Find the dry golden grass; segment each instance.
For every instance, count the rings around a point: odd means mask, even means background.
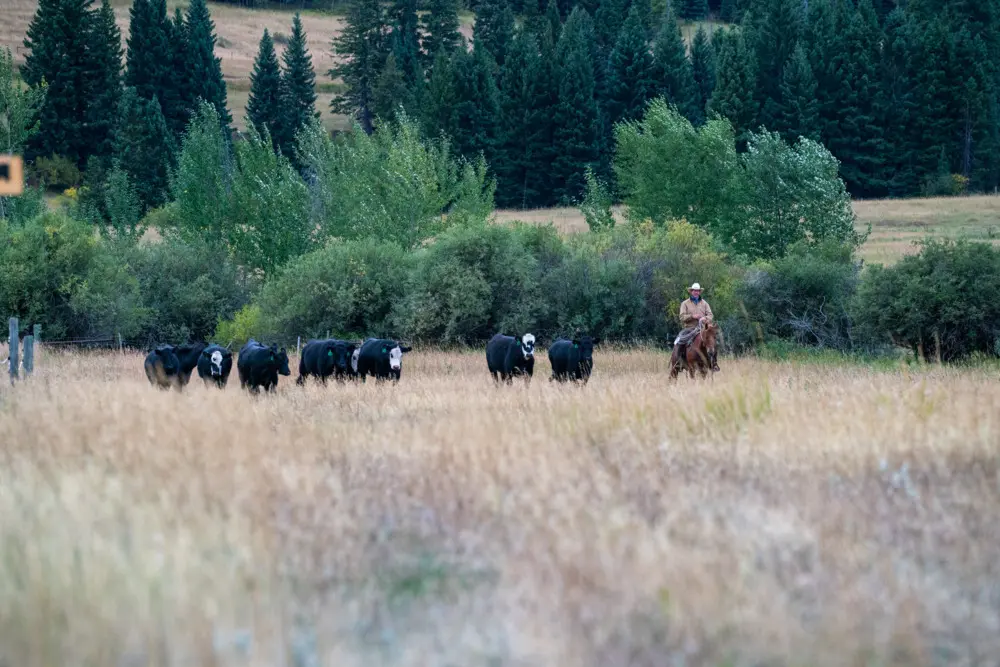
[[[712,383],[666,383],[666,357],[660,352],[597,350],[595,376],[587,388],[553,386],[543,357],[531,387],[492,388],[481,354],[410,353],[399,386],[294,387],[294,378],[283,378],[277,395],[252,399],[233,384],[222,393],[193,383],[183,395],[150,389],[137,354],[62,354],[42,350],[37,376],[16,388],[0,388],[0,663],[27,667],[58,664],[179,665],[445,665],[966,665],[990,663],[1000,654],[1000,385],[986,371],[935,369],[875,373],[860,367],[817,367],[725,360]]]
[[[862,232],[871,222],[873,232],[859,254],[868,261],[889,264],[908,254],[914,254],[920,249],[913,243],[927,237],[965,239],[1000,243],[1000,195],[974,196],[946,198],[921,198],[886,200],[854,200],[853,206],[858,219],[858,229]],[[586,223],[578,208],[563,207],[559,208],[528,210],[505,210],[497,212],[497,220],[501,222],[516,220],[540,224],[552,223],[561,233],[575,233],[588,230]],[[623,209],[615,206],[614,213],[619,220],[623,220]]]

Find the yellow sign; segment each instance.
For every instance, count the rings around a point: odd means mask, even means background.
[[[22,194],[24,185],[23,164],[21,156],[4,155],[0,155],[0,195],[10,196],[14,196]]]

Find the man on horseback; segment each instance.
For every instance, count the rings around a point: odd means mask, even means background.
[[[701,330],[701,324],[704,319],[713,320],[713,314],[709,303],[701,298],[701,288],[699,283],[695,282],[688,290],[690,297],[681,303],[679,314],[680,322],[683,328],[674,341],[674,345],[677,350],[677,357],[682,363],[686,358],[686,347]],[[720,370],[714,357],[712,363],[712,371]]]

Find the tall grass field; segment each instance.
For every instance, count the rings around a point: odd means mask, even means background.
[[[481,351],[448,353],[419,348],[405,357],[399,385],[294,386],[297,359],[275,395],[251,396],[240,390],[235,368],[225,391],[203,387],[196,376],[182,394],[150,388],[138,353],[63,353],[42,347],[35,376],[0,391],[0,664],[22,667],[61,665],[837,665],[987,665],[1000,654],[1000,383],[986,369],[808,364],[725,359],[713,380],[668,382],[666,352],[597,348],[594,375],[587,387],[552,384],[543,351],[531,386],[494,387]]]

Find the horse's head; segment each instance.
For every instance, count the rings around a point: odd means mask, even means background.
[[[701,320],[701,337],[703,346],[710,355],[715,355],[716,351],[716,343],[718,332],[718,325],[710,318],[706,317]]]

